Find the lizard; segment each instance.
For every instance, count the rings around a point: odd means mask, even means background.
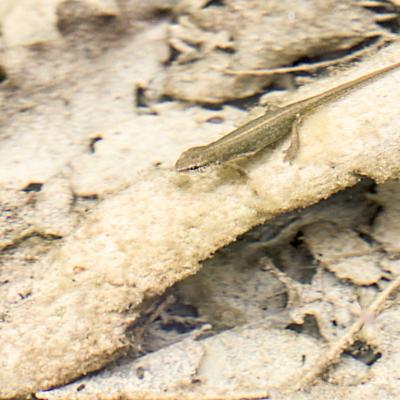
[[[292,132],[294,139],[286,153],[285,160],[292,159],[296,150],[299,125],[305,116],[320,107],[328,104],[380,76],[400,67],[400,62],[396,62],[352,80],[310,97],[267,112],[259,117],[252,120],[239,127],[217,140],[206,145],[190,148],[182,153],[175,164],[175,169],[180,172],[195,170],[214,165],[228,163],[237,159],[250,157],[278,141]]]

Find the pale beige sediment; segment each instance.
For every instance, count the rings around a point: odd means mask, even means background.
[[[136,182],[126,189],[106,200],[93,211],[75,233],[68,237],[60,249],[55,249],[43,260],[32,285],[32,294],[2,327],[0,339],[0,357],[2,364],[0,375],[0,397],[10,398],[65,382],[105,365],[127,346],[124,328],[135,319],[137,310],[143,298],[158,294],[177,281],[196,272],[199,262],[253,226],[281,212],[313,203],[345,187],[352,185],[359,179],[355,172],[382,182],[399,175],[400,133],[399,102],[400,70],[394,72],[308,117],[301,129],[302,148],[293,166],[284,163],[282,150],[286,143],[248,163],[249,179],[240,178],[229,172],[210,171],[203,174],[181,175],[171,170],[155,168],[137,175]],[[372,63],[368,68],[358,68],[351,77],[367,72],[373,67]]]
[[[124,351],[128,343],[125,328],[135,321],[143,299],[162,292],[170,285],[197,271],[199,262],[253,226],[287,210],[306,206],[356,182],[359,177],[354,172],[371,177],[379,182],[399,176],[400,140],[399,98],[400,72],[396,71],[310,116],[301,128],[301,151],[292,167],[283,162],[283,149],[288,143],[280,144],[273,152],[265,151],[245,166],[250,178],[244,179],[229,171],[218,175],[218,171],[182,176],[172,170],[174,159],[181,149],[216,139],[218,127],[196,122],[196,108],[187,109],[159,108],[159,115],[138,115],[132,112],[134,84],[161,74],[161,64],[166,58],[165,21],[121,42],[121,52],[115,50],[116,42],[106,43],[104,55],[92,54],[96,62],[75,50],[50,53],[61,43],[51,43],[45,52],[21,46],[59,40],[54,10],[30,17],[32,31],[19,30],[15,22],[23,19],[14,8],[2,8],[0,12],[10,18],[2,23],[4,45],[17,47],[5,53],[2,65],[21,91],[21,112],[15,110],[10,125],[1,130],[1,184],[10,184],[19,195],[11,204],[22,210],[17,219],[0,224],[7,234],[0,242],[6,246],[15,245],[31,234],[66,236],[64,241],[51,243],[52,251],[35,264],[2,265],[2,299],[5,305],[0,314],[0,397],[12,399],[56,385],[61,385],[105,365]],[[394,46],[380,54],[367,65],[302,91],[296,99],[322,91],[374,69],[398,60],[400,47]],[[77,221],[68,215],[72,196],[69,185],[76,195],[97,194],[109,197],[86,217],[79,220],[78,229],[70,235]],[[29,197],[21,194],[21,187],[37,180],[46,183],[37,200],[37,210],[28,204]],[[94,154],[88,154],[86,143],[95,135],[103,135]],[[348,46],[358,43],[367,32],[358,27],[347,42]],[[303,55],[305,38],[301,35],[294,53],[285,62]],[[113,1],[97,1],[105,6],[100,15],[113,15]],[[183,83],[182,92],[204,100],[191,86]],[[159,169],[147,167],[155,160],[168,166]],[[0,102],[4,107],[12,100],[5,91]],[[66,172],[58,184],[51,184],[52,177]],[[206,87],[216,85],[207,75]],[[172,75],[169,86],[178,89]],[[227,107],[220,115],[229,119]],[[228,83],[224,99],[232,88]],[[58,218],[53,218],[50,211],[56,211]],[[386,241],[394,247],[391,237]],[[314,35],[324,38],[319,31]],[[42,150],[38,157],[39,142]]]

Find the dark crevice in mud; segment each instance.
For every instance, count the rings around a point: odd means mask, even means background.
[[[95,154],[96,149],[95,147],[96,143],[104,139],[103,138],[101,135],[97,135],[97,136],[91,138],[89,142],[89,152],[93,154],[94,152]]]
[[[222,0],[208,0],[205,5],[203,5],[202,9],[206,8],[211,7],[221,7],[225,6],[225,2]]]
[[[26,193],[33,192],[40,192],[43,186],[43,183],[37,182],[31,182],[22,189],[22,191]]]
[[[348,355],[361,362],[368,366],[371,366],[382,357],[382,353],[378,351],[378,350],[367,343],[359,340],[352,345],[350,349],[343,353]]]
[[[7,78],[7,74],[5,70],[1,65],[0,68],[0,83],[4,82]]]
[[[302,324],[291,324],[286,327],[287,330],[290,330],[300,334],[304,334],[313,337],[317,339],[321,339],[322,338],[316,318],[312,315],[309,315],[305,316],[304,321]]]

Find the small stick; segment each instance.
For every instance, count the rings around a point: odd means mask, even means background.
[[[360,316],[338,341],[334,343],[324,354],[321,360],[302,373],[302,376],[293,389],[295,391],[300,390],[304,390],[311,386],[319,376],[331,366],[336,363],[343,352],[345,350],[356,341],[356,335],[362,328],[367,321],[370,320],[372,315],[375,316],[381,312],[385,302],[392,293],[400,287],[400,274],[382,291],[370,305],[366,311]]]
[[[266,69],[250,70],[237,70],[227,69],[223,72],[230,75],[236,75],[263,76],[267,76],[280,74],[284,74],[292,72],[308,72],[335,65],[339,63],[343,63],[362,56],[367,53],[373,50],[369,47],[357,51],[347,55],[335,60],[324,61],[311,64],[304,64],[292,67],[286,67]],[[377,48],[379,47],[392,38],[386,37],[381,37],[372,46],[372,48]]]

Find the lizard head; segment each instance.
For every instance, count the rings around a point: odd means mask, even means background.
[[[175,169],[180,172],[188,171],[193,170],[199,169],[208,165],[211,162],[205,158],[205,146],[197,146],[199,147],[194,147],[187,150],[181,154],[175,165]]]

